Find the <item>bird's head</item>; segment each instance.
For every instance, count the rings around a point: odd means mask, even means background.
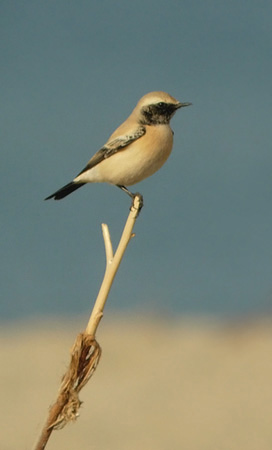
[[[178,109],[182,107],[191,105],[191,103],[182,103],[177,100],[173,97],[166,93],[161,91],[153,92],[147,94],[140,99],[133,112],[138,115],[138,119],[141,124],[148,125],[168,124],[175,113]]]

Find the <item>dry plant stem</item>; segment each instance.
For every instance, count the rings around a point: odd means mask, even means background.
[[[79,334],[71,351],[71,361],[66,373],[63,377],[56,402],[49,409],[48,417],[36,444],[33,450],[44,450],[53,430],[63,428],[67,422],[76,419],[81,403],[78,397],[78,393],[87,382],[97,367],[101,353],[101,349],[95,338],[96,331],[102,317],[104,308],[111,286],[125,251],[129,242],[133,235],[132,231],[142,205],[142,197],[136,193],[125,227],[115,254],[113,252],[108,226],[102,223],[102,229],[105,246],[106,260],[106,268],[103,281],[85,332]]]
[[[142,200],[136,195],[122,235],[114,257],[108,228],[106,224],[101,225],[104,239],[106,256],[107,259],[106,264],[106,269],[103,281],[87,326],[86,331],[89,335],[95,336],[97,328],[102,317],[105,304],[111,287],[115,276],[120,264],[125,251],[129,242],[132,237],[132,231],[139,212],[139,208]]]

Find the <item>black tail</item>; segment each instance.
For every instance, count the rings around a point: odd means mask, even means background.
[[[54,198],[55,200],[59,200],[65,197],[74,191],[81,187],[87,183],[80,183],[70,182],[51,195],[44,199],[46,200]]]

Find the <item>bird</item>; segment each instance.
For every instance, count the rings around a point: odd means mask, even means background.
[[[49,196],[45,200],[53,199],[59,201],[87,183],[96,183],[105,182],[116,186],[124,191],[133,199],[137,195],[128,190],[127,186],[133,185],[152,175],[161,168],[168,158],[172,150],[173,144],[173,132],[170,126],[170,121],[178,109],[192,104],[188,102],[180,102],[170,95],[161,91],[155,91],[145,95],[140,99],[130,115],[113,133],[103,147],[98,150],[79,174],[70,182]]]

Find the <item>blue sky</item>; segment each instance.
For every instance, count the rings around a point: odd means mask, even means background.
[[[82,313],[89,310],[96,296],[104,271],[104,252],[100,223],[107,222],[116,245],[128,212],[129,200],[122,192],[109,185],[88,185],[60,202],[44,202],[43,198],[71,180],[102,145],[115,128],[125,119],[141,96],[152,90],[164,90],[182,101],[190,101],[194,105],[178,112],[171,123],[175,133],[174,151],[160,173],[134,187],[144,195],[145,205],[135,227],[136,237],[129,246],[108,301],[108,309],[131,311],[144,309],[150,312],[173,314],[208,314],[231,315],[269,312],[271,308],[272,286],[272,194],[271,110],[272,60],[271,1],[136,1],[25,1],[1,2],[0,10],[1,81],[1,231],[2,249],[1,288],[3,300],[0,309],[1,317],[11,319],[40,315]]]

